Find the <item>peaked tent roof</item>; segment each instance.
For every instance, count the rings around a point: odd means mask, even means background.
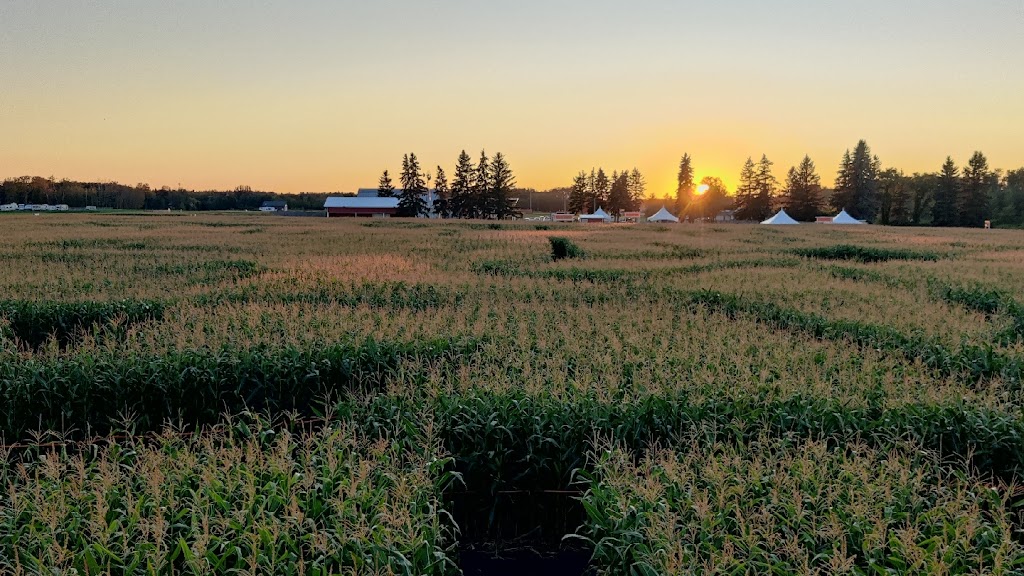
[[[652,222],[674,222],[678,223],[679,219],[673,215],[663,206],[659,211],[647,219],[647,221]]]
[[[580,216],[581,220],[599,220],[611,221],[612,217],[600,207],[592,214],[585,214]]]
[[[762,224],[771,225],[795,225],[800,223],[793,219],[783,209],[770,218],[760,223]]]
[[[857,220],[851,216],[843,209],[839,214],[832,219],[832,224],[864,224],[864,222]]]

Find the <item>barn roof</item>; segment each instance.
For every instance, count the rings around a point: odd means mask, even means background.
[[[399,198],[391,197],[328,197],[325,202],[324,208],[349,208],[378,209],[398,209]]]

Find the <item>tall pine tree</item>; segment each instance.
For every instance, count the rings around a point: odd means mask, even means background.
[[[506,158],[502,153],[498,151],[490,162],[490,174],[487,195],[488,200],[487,204],[491,214],[494,218],[499,219],[513,218],[521,215],[514,207],[510,198],[510,194],[515,185],[515,179]]]
[[[442,167],[438,166],[435,181],[435,192],[434,209],[438,217],[443,218],[451,218],[451,204],[449,187],[446,175]]]
[[[756,182],[756,173],[755,164],[749,156],[741,171],[736,193],[735,219],[745,221],[758,220],[760,213],[756,206],[755,195],[757,191]]]
[[[784,193],[786,197],[785,209],[790,216],[799,221],[814,221],[821,210],[821,186],[820,177],[817,173],[813,161],[806,155],[797,167],[791,167],[788,174]]]
[[[773,164],[764,154],[757,166],[755,177],[754,207],[755,219],[760,220],[764,220],[771,216],[772,212],[772,204],[778,186],[778,182],[771,171]]]
[[[401,179],[403,188],[399,197],[398,215],[404,217],[416,217],[428,214],[428,205],[423,197],[427,191],[423,173],[415,154],[407,154],[403,160],[403,171]]]
[[[568,202],[568,211],[575,214],[584,213],[588,201],[589,179],[585,172],[581,171],[574,179],[569,195]]]
[[[606,210],[610,214],[618,221],[621,213],[629,210],[631,205],[631,200],[629,188],[629,179],[628,172],[619,173],[615,173],[612,180]]]
[[[975,151],[963,171],[958,206],[960,221],[960,225],[968,227],[982,227],[989,215],[988,206],[988,195],[993,186],[994,174],[989,170],[987,159],[980,151]]]
[[[451,194],[450,209],[455,218],[472,218],[473,201],[472,197],[475,184],[475,167],[469,155],[463,150],[458,157],[455,171],[451,187]]]
[[[681,220],[691,216],[691,206],[693,202],[695,190],[694,177],[694,171],[689,153],[685,153],[681,159],[677,176],[676,205],[676,212]]]
[[[847,149],[844,155],[836,181],[835,191],[832,198],[832,206],[837,210],[845,210],[856,219],[873,220],[878,210],[878,175],[880,171],[880,164],[878,158],[872,155],[866,141],[860,140],[851,155]]]
[[[629,175],[630,210],[638,210],[643,202],[647,187],[646,180],[640,171],[635,166]]]
[[[934,202],[932,208],[932,226],[955,226],[959,220],[957,212],[957,200],[959,196],[960,184],[959,171],[951,157],[947,157],[939,175],[934,194]]]
[[[476,172],[473,189],[471,214],[473,218],[492,218],[492,208],[489,204],[489,190],[491,177],[489,160],[485,152],[481,150],[481,155],[476,167]]]

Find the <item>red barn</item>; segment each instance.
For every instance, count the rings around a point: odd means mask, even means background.
[[[398,210],[399,199],[392,197],[328,197],[324,205],[328,217],[390,217],[395,215]]]

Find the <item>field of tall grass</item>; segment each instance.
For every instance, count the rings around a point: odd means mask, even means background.
[[[1011,231],[808,226],[779,229],[742,225],[606,226],[391,220],[353,221],[232,214],[50,214],[0,217],[0,569],[1,574],[460,574],[468,549],[502,557],[529,548],[556,563],[558,551],[584,552],[594,574],[786,573],[863,574],[1024,573],[1024,301],[1024,236]]]

